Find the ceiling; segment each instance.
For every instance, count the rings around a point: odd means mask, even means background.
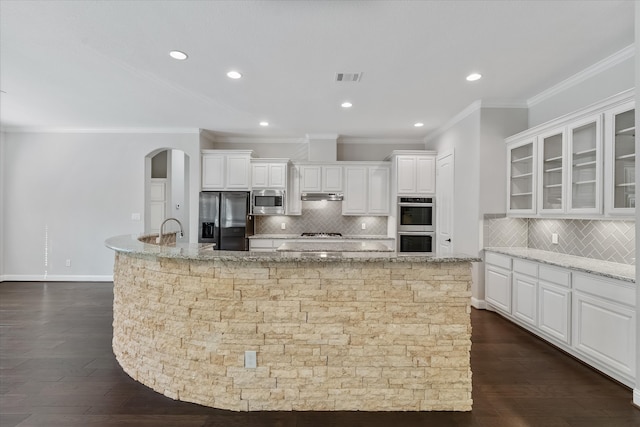
[[[207,129],[221,135],[266,138],[294,138],[317,133],[338,134],[345,138],[422,139],[476,100],[525,106],[526,100],[634,43],[634,1],[167,1],[0,1],[0,122],[5,129]],[[363,72],[359,83],[335,83],[336,72]],[[167,53],[175,48],[189,54],[187,61],[175,61]],[[234,81],[225,76],[232,68],[242,73],[244,78]],[[465,77],[473,71],[483,74],[483,79],[467,83]],[[348,99],[354,107],[345,110],[339,105]],[[414,122],[424,122],[423,128],[413,127]],[[258,126],[265,119],[269,127]]]

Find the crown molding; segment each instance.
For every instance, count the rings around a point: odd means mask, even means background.
[[[347,137],[339,139],[338,144],[354,144],[377,145],[387,145],[410,144],[424,144],[424,141],[420,138],[413,139],[401,138],[376,138],[356,137],[350,138]]]
[[[635,57],[635,45],[631,44],[610,56],[590,66],[527,100],[527,106],[531,107],[553,96],[574,86],[627,60]]]

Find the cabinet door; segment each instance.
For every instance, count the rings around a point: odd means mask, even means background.
[[[536,210],[536,199],[535,195],[537,170],[535,166],[536,164],[537,153],[535,139],[530,139],[525,141],[512,144],[508,148],[508,169],[507,210],[509,214],[534,214]]]
[[[485,299],[490,305],[497,309],[511,314],[511,271],[490,265],[486,265],[485,276]]]
[[[287,165],[283,163],[274,163],[268,165],[269,170],[268,175],[268,186],[271,188],[286,188],[286,177]]]
[[[322,166],[322,191],[331,192],[339,192],[343,190],[342,175],[343,170],[342,166]]]
[[[436,178],[435,169],[435,158],[431,156],[428,157],[424,156],[418,156],[416,160],[416,189],[417,193],[428,194],[435,194],[435,182]]]
[[[570,344],[569,326],[570,324],[571,294],[570,289],[561,287],[543,281],[539,281],[538,300],[539,304],[538,317],[538,327],[545,333],[566,344]]]
[[[605,200],[607,213],[615,215],[623,215],[633,217],[635,213],[635,201],[636,197],[635,184],[635,166],[636,162],[635,139],[636,128],[634,103],[630,102],[609,111],[605,114],[606,130],[604,145],[607,151],[606,155]]]
[[[300,174],[300,166],[292,166],[289,171],[288,178],[289,182],[287,194],[286,193],[288,207],[287,212],[286,210],[287,215],[301,215],[301,200],[300,181],[301,183]]]
[[[601,192],[602,184],[602,158],[601,151],[602,141],[601,116],[599,115],[574,124],[568,128],[568,179],[567,192],[568,212],[576,214],[602,214]]]
[[[609,368],[629,378],[635,378],[635,353],[636,331],[635,309],[577,291],[574,294],[573,317],[573,345],[576,350],[597,361]]]
[[[233,155],[231,154],[226,156],[226,188],[230,189],[249,190],[250,186],[250,158],[245,155]]]
[[[257,163],[251,165],[252,173],[252,188],[265,188],[269,186],[269,164],[265,163]]]
[[[345,172],[344,199],[342,205],[342,211],[343,215],[362,214],[367,214],[367,167],[363,166],[346,166],[344,172]]]
[[[537,278],[517,273],[513,273],[513,308],[512,312],[515,317],[535,327],[537,323]]]
[[[224,189],[225,184],[224,180],[225,174],[225,159],[224,155],[208,154],[204,154],[202,157],[202,189]]]
[[[322,167],[318,165],[304,165],[300,167],[300,188],[301,192],[322,192]]]
[[[375,215],[388,215],[390,211],[390,169],[387,167],[374,167],[368,167],[368,179],[367,194],[368,204],[367,208],[368,214]]]
[[[540,135],[538,140],[539,148],[540,169],[539,174],[540,178],[539,193],[539,213],[553,214],[564,213],[565,207],[565,172],[566,168],[565,161],[565,133],[563,129],[558,129],[544,134]]]
[[[416,160],[415,156],[401,156],[396,157],[396,167],[397,189],[398,194],[416,194]]]

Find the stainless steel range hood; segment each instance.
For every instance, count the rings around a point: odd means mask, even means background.
[[[301,201],[323,201],[325,200],[330,201],[343,201],[343,193],[301,193]]]

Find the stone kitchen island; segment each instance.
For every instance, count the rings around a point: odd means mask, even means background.
[[[171,398],[217,408],[239,411],[284,410],[309,411],[470,411],[472,406],[470,356],[471,339],[470,310],[471,263],[480,259],[466,256],[435,257],[399,255],[391,251],[353,252],[241,252],[217,251],[194,244],[159,246],[141,242],[134,236],[120,236],[107,239],[106,246],[115,250],[113,350],[120,365],[132,378]]]

